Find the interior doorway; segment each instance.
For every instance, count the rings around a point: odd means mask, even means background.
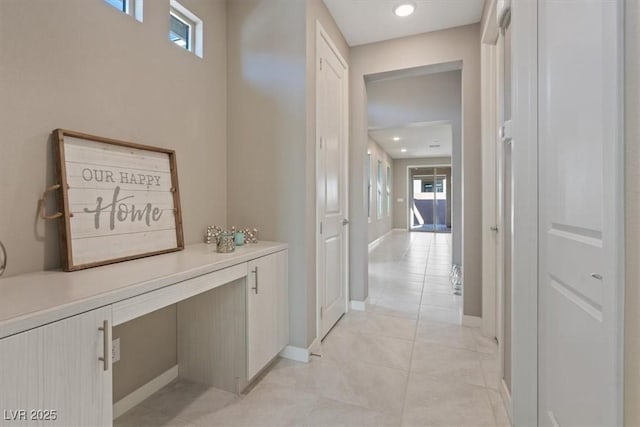
[[[443,167],[420,167],[409,170],[410,177],[408,181],[409,185],[409,231],[451,233],[451,204],[450,197],[452,188],[451,183],[451,166]]]

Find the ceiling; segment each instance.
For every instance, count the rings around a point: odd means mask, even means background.
[[[415,12],[410,16],[403,18],[397,17],[393,12],[393,8],[405,0],[323,0],[344,36],[349,46],[354,46],[439,30],[476,23],[480,21],[485,0],[411,0],[416,6]]]
[[[375,141],[394,159],[418,158],[431,157],[451,157],[452,153],[452,127],[450,123],[427,123],[413,124],[402,127],[374,130],[369,130],[369,136]],[[394,141],[393,137],[399,137],[400,141]],[[439,145],[439,147],[430,147],[430,145]],[[405,148],[407,151],[403,153],[401,149]]]

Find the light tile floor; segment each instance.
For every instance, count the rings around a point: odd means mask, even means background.
[[[475,329],[461,326],[461,298],[453,295],[448,277],[451,264],[451,234],[411,233],[394,231],[370,251],[369,280],[369,306],[366,312],[352,311],[343,317],[325,339],[321,349],[322,357],[314,357],[308,365],[281,359],[248,394],[239,397],[223,391],[178,380],[115,421],[116,426],[283,426],[287,425],[334,426],[505,426],[509,424],[498,390],[498,356],[495,342],[484,337]]]

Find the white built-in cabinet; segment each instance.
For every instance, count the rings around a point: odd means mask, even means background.
[[[104,307],[23,332],[0,340],[0,400],[2,408],[0,415],[0,426],[44,425],[49,426],[100,426],[112,425],[112,374],[110,360],[111,307]]]
[[[178,304],[178,362],[180,377],[238,393],[288,345],[289,332],[288,299],[288,251],[284,249],[253,259],[232,263],[230,258],[223,259],[228,265],[218,270],[117,300],[108,305],[0,338],[0,426],[111,426],[113,419],[111,345],[111,327],[172,304]]]
[[[287,251],[283,251],[248,262],[249,275],[247,281],[247,379],[250,380],[284,348],[288,341],[288,320]]]

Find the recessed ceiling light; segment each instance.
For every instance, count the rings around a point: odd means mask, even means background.
[[[402,148],[401,151],[403,153],[407,152],[407,149],[406,148]]]
[[[415,4],[411,3],[403,3],[394,7],[394,14],[399,17],[406,17],[412,14],[415,10]]]
[[[400,137],[394,136],[393,139],[393,141],[399,141],[400,139]]]

